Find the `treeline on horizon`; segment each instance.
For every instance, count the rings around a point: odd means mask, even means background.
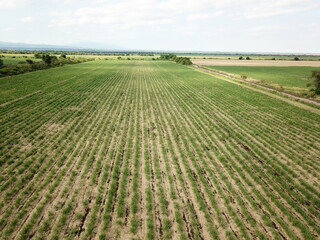
[[[108,56],[128,56],[132,55],[147,56],[155,56],[155,53],[151,52],[142,52],[136,51],[138,52],[124,51],[125,52],[117,51],[84,51],[54,50],[1,50],[0,48],[0,54],[38,54],[36,53],[44,54],[48,54],[59,55],[63,54],[70,55],[87,55]]]
[[[179,64],[186,65],[192,65],[192,63],[190,59],[191,58],[185,57],[178,57],[174,54],[164,54],[160,55],[160,60],[170,60],[175,62]]]
[[[62,55],[60,54],[75,55],[94,55],[101,56],[99,55],[116,56],[126,56],[135,55],[144,56],[167,55],[186,55],[213,56],[211,55],[220,56],[240,56],[244,55],[260,57],[261,56],[288,57],[295,57],[293,56],[302,57],[306,56],[315,57],[320,57],[320,54],[315,54],[291,53],[293,54],[287,53],[261,53],[239,52],[205,52],[201,51],[197,52],[197,51],[192,52],[188,51],[138,51],[131,50],[115,51],[111,50],[107,51],[101,50],[102,51],[96,50],[75,50],[69,49],[71,50],[61,49],[28,49],[30,50],[24,49],[0,49],[0,53],[7,54],[37,54],[35,53],[45,54]]]
[[[35,61],[31,59],[27,59],[23,61],[21,61],[17,64],[4,64],[2,59],[1,58],[5,56],[0,54],[0,77],[2,77],[16,75],[24,73],[56,67],[62,66],[68,64],[75,64],[93,60],[95,59],[78,58],[76,59],[68,57],[64,53],[59,56],[51,55],[47,53],[43,54],[38,52],[34,55],[34,59],[40,59],[40,61]]]

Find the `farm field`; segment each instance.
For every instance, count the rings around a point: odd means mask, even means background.
[[[32,61],[41,61],[41,59],[35,59],[33,54],[27,54],[25,55],[20,55],[22,56],[16,55],[2,55],[5,57],[1,57],[0,59],[4,61],[2,62],[5,64],[17,64],[21,62],[25,62],[26,59],[32,59]],[[0,52],[0,54],[1,56],[2,54]]]
[[[295,56],[304,61],[320,61],[320,57],[319,55],[291,55],[293,54],[287,55],[279,55],[265,54],[263,55],[246,53],[240,54],[241,53],[235,54],[196,54],[198,53],[190,54],[182,53],[177,55],[181,56],[188,57],[192,59],[209,61],[210,60],[239,60],[240,55],[241,56],[245,57],[243,58],[249,57],[253,60],[268,60],[266,61],[273,60],[274,57],[276,59],[274,60],[287,61],[293,61]]]
[[[288,87],[306,89],[311,89],[307,85],[311,83],[313,80],[311,76],[312,71],[320,69],[315,67],[263,67],[241,66],[207,66],[210,68],[238,75],[244,75],[250,78],[265,81],[263,82],[274,84],[278,86],[284,86]]]
[[[320,67],[320,61],[298,61],[276,60],[248,60],[226,59],[192,59],[192,62],[195,64],[209,66],[255,66],[286,67],[293,66],[316,67]]]
[[[1,239],[217,239],[319,239],[320,235],[320,141],[320,114],[310,112],[250,89],[197,72],[191,68],[170,62],[152,61],[101,60],[66,66],[0,79],[0,172],[0,225]]]

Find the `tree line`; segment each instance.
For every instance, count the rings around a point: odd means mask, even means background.
[[[160,55],[160,60],[170,60],[175,62],[179,64],[186,65],[192,65],[192,63],[190,59],[191,58],[183,57],[178,57],[174,54],[164,54]]]
[[[3,60],[0,57],[0,77],[16,75],[28,72],[56,67],[61,66],[68,64],[75,64],[93,60],[95,59],[76,58],[78,59],[76,59],[68,57],[64,54],[63,54],[58,57],[53,55],[36,53],[34,56],[35,59],[41,59],[41,61],[35,61],[31,59],[27,59],[24,61],[22,61],[17,64],[4,64]]]

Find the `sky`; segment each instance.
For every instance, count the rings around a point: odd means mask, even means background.
[[[249,52],[279,52],[302,53],[320,53],[320,0],[116,0],[0,0],[0,41],[42,44],[65,45],[69,46],[91,44],[97,46],[112,46],[136,50],[206,51]]]

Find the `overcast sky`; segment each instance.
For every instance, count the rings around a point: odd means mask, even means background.
[[[49,44],[72,45],[81,42],[93,42],[114,45],[131,49],[160,50],[209,51],[232,51],[320,53],[320,0],[0,0],[0,41]]]

